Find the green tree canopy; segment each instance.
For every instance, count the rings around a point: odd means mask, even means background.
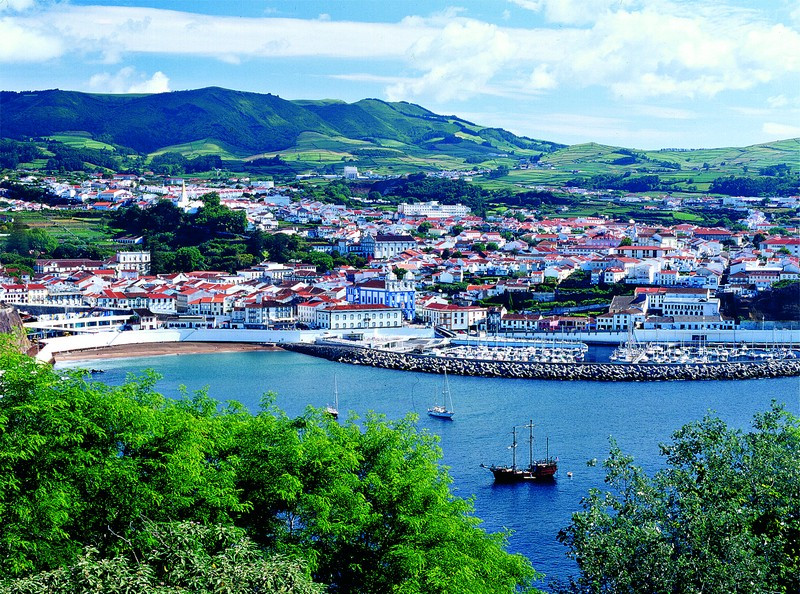
[[[612,442],[611,457],[605,462],[607,490],[592,489],[583,502],[583,510],[573,515],[572,524],[559,535],[580,568],[580,577],[566,590],[573,592],[635,592],[694,593],[771,592],[794,593],[800,589],[800,420],[777,405],[755,418],[752,431],[745,433],[729,428],[719,419],[710,417],[688,424],[674,434],[672,443],[660,446],[668,466],[651,478]]]
[[[236,526],[269,557],[276,554],[304,563],[317,583],[329,584],[335,592],[520,592],[536,575],[526,558],[505,552],[505,534],[486,534],[468,501],[455,497],[450,490],[451,479],[439,463],[441,453],[433,435],[418,432],[413,418],[390,422],[374,414],[340,424],[313,408],[300,418],[289,418],[265,399],[261,412],[253,416],[235,402],[223,406],[202,392],[170,400],[153,391],[156,377],[150,373],[115,388],[91,381],[79,372],[57,372],[9,349],[0,352],[0,572],[8,578],[79,566],[92,574],[102,565],[124,582],[135,572],[142,579],[166,569],[131,564],[131,551],[147,551],[141,544],[143,518],[156,523],[194,521],[218,534],[221,526]],[[176,554],[195,553],[207,570],[207,535],[179,529]],[[30,580],[62,580],[53,583],[84,583],[68,569],[54,577],[32,576]]]
[[[175,594],[190,592],[202,594],[254,594],[260,592],[280,592],[286,594],[320,594],[325,591],[324,585],[313,583],[302,563],[282,556],[266,557],[241,529],[219,525],[207,526],[189,521],[161,523],[143,521],[131,540],[124,539],[124,552],[112,558],[102,558],[95,547],[88,547],[72,566],[0,582],[0,594],[21,594],[45,592],[49,594],[73,594],[79,592],[101,592],[105,594],[142,593]]]

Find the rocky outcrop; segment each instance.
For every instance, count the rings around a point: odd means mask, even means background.
[[[0,333],[10,336],[11,343],[21,352],[26,353],[30,351],[32,345],[28,339],[21,319],[16,309],[3,303],[0,303]]]
[[[310,344],[284,344],[285,349],[339,362],[408,371],[439,373],[447,372],[454,375],[531,379],[609,381],[725,380],[785,377],[800,375],[800,359],[747,363],[742,362],[671,365],[647,364],[577,363],[534,363],[468,360],[436,357],[424,355],[397,353],[357,347]]]

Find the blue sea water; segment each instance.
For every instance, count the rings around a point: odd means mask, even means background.
[[[657,445],[668,440],[673,432],[689,421],[700,419],[710,411],[735,428],[748,429],[754,414],[767,409],[773,399],[785,404],[789,411],[800,415],[800,378],[740,381],[599,383],[501,379],[449,376],[456,415],[453,421],[430,418],[424,413],[442,391],[442,377],[335,363],[299,354],[281,351],[169,356],[93,361],[82,366],[106,370],[98,379],[111,384],[123,383],[127,374],[151,368],[163,376],[158,388],[166,396],[178,396],[183,385],[190,391],[207,387],[210,395],[219,400],[238,400],[255,412],[264,392],[277,392],[277,404],[291,416],[302,414],[309,404],[320,408],[333,401],[334,375],[338,382],[340,419],[350,410],[361,416],[372,410],[395,420],[413,411],[419,415],[419,427],[440,436],[444,462],[453,478],[453,490],[458,496],[474,498],[475,511],[487,531],[510,530],[509,550],[529,556],[535,568],[549,577],[564,578],[576,572],[557,536],[590,488],[603,486],[602,462],[609,452],[609,436],[641,466],[651,473],[663,466]],[[481,463],[510,463],[511,426],[527,424],[532,419],[536,426],[535,456],[542,455],[548,438],[551,455],[559,457],[559,473],[553,483],[494,486],[490,472],[480,467]],[[527,429],[522,429],[518,454],[522,462],[527,459]],[[598,459],[597,467],[586,466],[591,459]]]

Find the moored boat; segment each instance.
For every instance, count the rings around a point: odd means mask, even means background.
[[[513,442],[510,448],[512,452],[512,465],[493,465],[487,466],[483,464],[481,466],[491,471],[496,483],[513,483],[538,480],[552,480],[557,470],[558,458],[554,459],[549,456],[549,439],[546,440],[546,456],[542,459],[533,459],[533,420],[529,424],[520,427],[529,429],[529,464],[525,466],[517,466],[516,461],[517,435],[516,431],[517,426],[512,427]]]
[[[446,370],[444,371],[444,380],[442,392],[442,403],[440,404],[437,402],[427,410],[428,415],[432,417],[448,420],[452,420],[454,415],[454,408],[452,402],[452,396],[449,387]]]
[[[328,404],[325,409],[326,414],[330,415],[334,419],[338,419],[339,414],[338,407],[338,386],[336,377],[334,374],[334,404],[332,405]]]

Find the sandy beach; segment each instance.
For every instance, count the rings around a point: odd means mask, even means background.
[[[90,349],[78,350],[54,354],[56,362],[111,359],[109,358],[127,358],[151,356],[187,354],[206,354],[232,352],[263,351],[269,351],[282,350],[278,347],[260,344],[246,343],[177,342],[165,342],[163,343],[148,343],[124,345]]]

